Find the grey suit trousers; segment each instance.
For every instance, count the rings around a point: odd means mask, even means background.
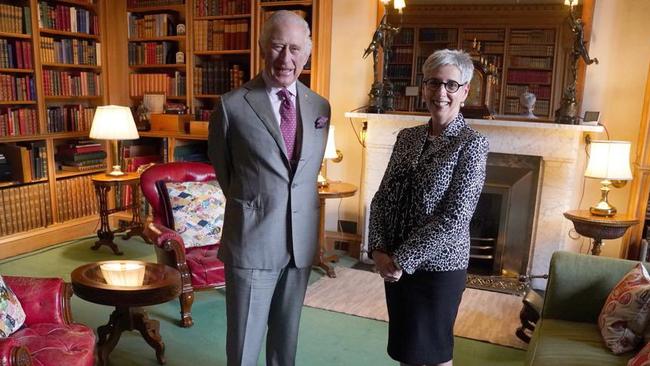
[[[310,267],[297,268],[291,263],[281,270],[239,268],[226,264],[227,327],[228,331],[226,347],[228,366],[257,366],[263,338],[267,334],[266,349],[266,366],[295,366],[295,360],[301,311],[310,273]]]

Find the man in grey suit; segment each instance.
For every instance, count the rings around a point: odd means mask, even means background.
[[[317,246],[319,219],[319,201],[317,189],[317,177],[322,161],[329,127],[330,107],[328,102],[297,80],[310,54],[311,44],[309,26],[300,16],[288,11],[278,11],[264,24],[259,43],[264,59],[264,70],[247,84],[222,96],[211,118],[208,144],[209,156],[215,168],[217,178],[227,200],[219,257],[226,265],[227,342],[226,347],[228,365],[257,365],[263,339],[266,333],[266,364],[282,366],[294,365],[301,311],[312,262]]]

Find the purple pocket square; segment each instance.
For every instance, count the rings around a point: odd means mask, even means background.
[[[324,116],[321,116],[316,119],[315,126],[316,129],[320,129],[324,128],[327,124],[329,120],[328,118]]]

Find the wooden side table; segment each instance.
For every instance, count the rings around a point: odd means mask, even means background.
[[[155,349],[157,361],[160,365],[165,363],[164,353],[165,347],[159,331],[160,325],[158,320],[149,319],[147,314],[142,307],[147,306],[161,304],[177,298],[180,294],[182,284],[179,271],[163,264],[134,261],[105,261],[86,264],[75,269],[71,274],[71,281],[74,293],[81,298],[90,302],[115,307],[106,325],[97,328],[99,366],[107,365],[109,355],[119,341],[122,332],[128,330],[138,330],[149,345]],[[108,284],[102,274],[100,265],[113,262],[131,262],[145,265],[144,283],[139,286],[120,286]]]
[[[330,182],[327,187],[319,187],[320,211],[319,238],[319,246],[318,257],[314,259],[314,265],[324,270],[330,278],[335,278],[336,274],[333,267],[327,263],[338,259],[336,255],[326,256],[327,252],[325,233],[325,203],[326,199],[351,197],[356,193],[357,187],[352,184],[339,182]]]
[[[573,222],[575,229],[579,234],[593,239],[592,255],[600,255],[604,239],[616,239],[622,237],[629,227],[639,223],[638,219],[631,217],[626,214],[617,214],[611,217],[599,216],[593,215],[587,210],[573,210],[564,213],[565,217]]]
[[[96,250],[103,245],[109,246],[117,256],[123,254],[113,241],[115,234],[123,231],[130,230],[123,236],[124,240],[127,240],[133,236],[141,236],[146,242],[150,241],[143,235],[144,227],[140,217],[140,210],[139,187],[140,177],[139,173],[132,172],[119,176],[112,176],[105,173],[94,174],[91,178],[93,182],[99,203],[100,227],[97,233],[99,240],[90,248]],[[108,193],[112,187],[119,187],[127,185],[131,187],[131,197],[132,203],[123,208],[117,201],[114,209],[108,209]],[[111,230],[109,223],[109,215],[130,208],[132,211],[132,218],[130,223],[125,227],[115,230]]]

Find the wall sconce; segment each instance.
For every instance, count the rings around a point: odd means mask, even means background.
[[[610,185],[619,188],[625,185],[626,181],[632,179],[632,175],[629,162],[631,143],[627,141],[616,141],[592,140],[590,144],[590,154],[588,164],[585,173],[585,177],[601,179],[601,200],[594,206],[590,207],[590,213],[599,216],[615,216],[617,209],[608,202],[608,194],[610,190]]]
[[[100,269],[107,284],[115,286],[137,287],[142,285],[144,281],[145,269],[145,264],[137,261],[112,261],[100,264]]]
[[[130,107],[123,106],[108,105],[97,107],[94,115],[89,137],[93,139],[98,139],[109,140],[111,145],[113,164],[113,170],[107,175],[116,176],[120,176],[126,174],[120,170],[119,158],[117,144],[117,140],[132,140],[140,138],[137,129]]]
[[[343,156],[341,151],[336,149],[334,133],[335,131],[335,127],[330,125],[326,147],[321,168],[321,172],[318,177],[318,187],[324,187],[328,186],[328,181],[326,177],[322,173],[326,158],[336,163],[342,162]]]

